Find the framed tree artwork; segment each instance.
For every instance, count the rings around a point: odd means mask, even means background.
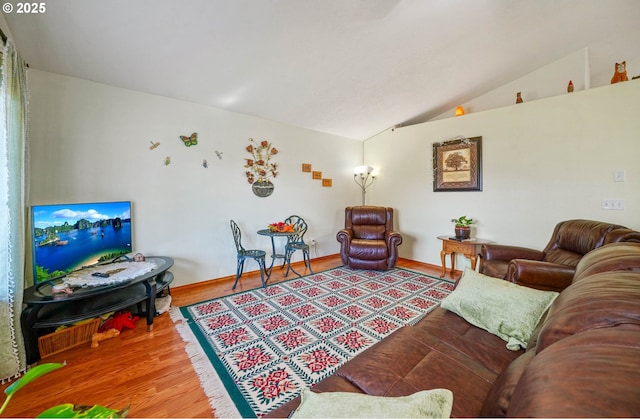
[[[481,143],[482,137],[474,137],[470,138],[462,138],[433,144],[433,168],[434,172],[433,185],[434,192],[449,191],[482,191],[481,150]]]

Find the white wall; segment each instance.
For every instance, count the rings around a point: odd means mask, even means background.
[[[306,238],[317,240],[318,246],[312,257],[336,253],[340,250],[334,235],[344,224],[344,207],[360,203],[360,194],[352,179],[352,168],[362,163],[362,142],[307,130],[204,106],[104,85],[36,70],[30,70],[30,204],[131,200],[134,226],[134,251],[149,255],[166,255],[175,258],[175,284],[180,285],[234,274],[236,266],[235,252],[228,220],[234,218],[243,230],[245,247],[271,250],[268,238],[255,235],[256,231],[291,214],[301,215],[310,225]],[[255,197],[246,179],[243,166],[249,137],[270,141],[280,152],[274,159],[280,166],[280,175],[274,179],[275,191],[269,198]],[[333,181],[333,187],[322,187],[320,182],[301,170],[301,163],[309,163]],[[188,135],[198,131],[199,145],[186,148],[178,135]],[[150,150],[151,141],[162,143],[156,150]],[[249,261],[246,269],[255,270],[258,266]],[[223,151],[222,161],[216,157],[214,150]],[[165,156],[171,156],[171,165],[164,166]],[[209,169],[202,168],[203,158],[208,161]]]
[[[398,227],[406,239],[399,252],[402,257],[439,265],[441,244],[435,236],[453,233],[452,218],[465,215],[478,220],[471,234],[498,242],[542,249],[548,241],[555,224],[564,219],[583,218],[613,222],[640,230],[640,107],[640,81],[636,80],[500,108],[386,131],[365,142],[365,163],[379,169],[379,176],[368,194],[370,204],[395,206]],[[469,137],[482,136],[483,192],[433,192],[432,159],[432,144],[454,138],[459,135]],[[624,199],[626,207],[623,211],[601,209],[601,199]],[[615,170],[625,170],[626,182],[614,182]],[[467,259],[458,258],[458,267],[469,266]]]
[[[640,81],[626,82],[387,131],[364,142],[359,142],[199,105],[108,86],[31,69],[30,73],[31,105],[30,128],[31,176],[30,204],[123,200],[133,200],[135,252],[174,256],[177,286],[233,274],[235,270],[235,256],[228,224],[230,218],[236,219],[245,232],[245,246],[269,250],[269,241],[253,232],[296,212],[311,223],[307,238],[318,240],[317,257],[339,252],[335,234],[343,225],[343,208],[360,203],[360,191],[352,182],[352,167],[364,163],[377,167],[380,175],[367,193],[367,203],[396,207],[396,224],[405,237],[400,256],[439,265],[441,244],[435,236],[454,231],[450,219],[464,214],[478,220],[473,234],[496,242],[543,248],[556,222],[573,217],[615,222],[640,230],[640,172],[639,109]],[[459,136],[483,136],[483,192],[432,192],[432,144]],[[281,175],[274,180],[276,190],[270,198],[256,198],[245,179],[243,166],[249,137],[269,140],[281,151],[276,160],[280,163]],[[301,170],[301,163],[310,163],[333,181],[333,188],[324,188]],[[625,211],[607,211],[600,209],[601,199],[625,199]],[[198,131],[200,145],[184,148],[178,136]],[[626,182],[613,181],[614,170],[626,171]],[[150,141],[162,142],[156,150],[149,150]],[[162,162],[168,154],[173,162],[167,167]],[[458,267],[468,266],[468,260],[459,258]],[[213,150],[223,151],[223,160],[218,160]],[[201,167],[202,159],[208,159],[209,169]]]

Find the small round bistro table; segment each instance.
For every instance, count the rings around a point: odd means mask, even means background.
[[[288,239],[288,237],[296,234],[296,231],[286,231],[288,232],[280,231],[273,231],[269,229],[262,229],[257,232],[258,235],[267,236],[271,238],[272,252],[271,256],[272,260],[270,266],[266,270],[267,275],[267,279],[270,278],[275,260],[277,259],[281,259],[285,260],[286,256],[284,253],[277,253],[275,245],[275,237],[284,237]],[[290,268],[290,260],[289,264],[288,268]]]

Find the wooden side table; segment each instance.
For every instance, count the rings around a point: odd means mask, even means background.
[[[455,270],[455,253],[461,253],[471,261],[471,268],[475,270],[480,250],[481,244],[492,243],[492,241],[478,238],[473,238],[460,241],[453,239],[448,236],[443,235],[436,237],[443,241],[443,247],[441,252],[442,274],[440,277],[444,277],[446,272],[446,256],[447,254],[451,255],[451,274],[453,274]]]

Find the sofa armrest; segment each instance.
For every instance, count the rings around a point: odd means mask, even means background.
[[[507,275],[506,280],[516,284],[538,289],[560,292],[571,284],[575,273],[574,267],[541,261],[521,259],[514,259],[509,262],[507,270]]]
[[[537,260],[541,261],[544,256],[544,252],[528,248],[507,245],[491,244],[484,244],[481,248],[481,256],[483,260],[502,260],[509,261],[513,259],[522,259]]]
[[[623,242],[640,242],[640,232],[625,228],[618,228],[620,229],[615,229],[608,233],[606,236],[603,244],[605,245],[610,243]]]

